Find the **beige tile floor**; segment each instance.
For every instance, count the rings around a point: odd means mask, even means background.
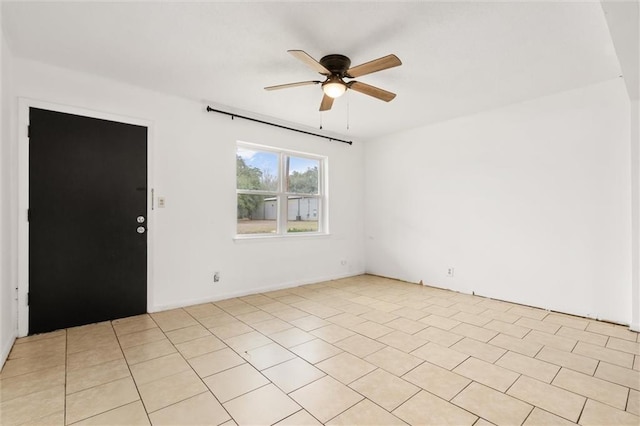
[[[45,424],[131,425],[140,424],[310,425],[323,423],[333,425],[399,424],[514,425],[640,425],[640,346],[638,334],[619,326],[478,297],[366,275],[68,329],[17,340],[0,375],[0,425]]]

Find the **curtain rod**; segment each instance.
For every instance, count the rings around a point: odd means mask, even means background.
[[[350,145],[354,142],[314,133],[290,127],[257,119],[237,114],[219,110],[211,108],[210,106],[207,106],[206,111],[209,112],[215,112],[231,116],[233,120],[236,117],[276,127],[297,132],[306,134],[334,141],[345,143]]]

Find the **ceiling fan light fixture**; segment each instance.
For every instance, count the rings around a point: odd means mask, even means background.
[[[332,98],[337,98],[343,95],[347,88],[344,82],[340,79],[336,77],[330,77],[326,82],[322,84],[323,93]]]
[[[371,85],[353,80],[346,83],[343,78],[352,79],[402,65],[401,61],[396,55],[392,54],[352,67],[350,58],[340,54],[327,54],[318,61],[302,50],[288,50],[289,53],[321,75],[327,77],[324,82],[316,80],[291,83],[265,87],[265,90],[275,90],[301,86],[321,84],[323,95],[319,111],[327,111],[331,109],[335,99],[343,95],[348,89],[387,102],[393,100],[396,96],[395,94]]]

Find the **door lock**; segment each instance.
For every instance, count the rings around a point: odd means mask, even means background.
[[[138,216],[137,218],[137,222],[140,223],[144,223],[145,221],[145,217],[143,216]]]
[[[139,226],[138,228],[137,226],[137,231],[139,234],[143,234],[145,231],[145,227],[141,226]]]

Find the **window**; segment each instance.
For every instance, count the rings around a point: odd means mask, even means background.
[[[236,154],[237,222],[237,234],[245,236],[318,234],[327,232],[323,208],[326,203],[324,192],[324,174],[326,158],[308,154],[287,151],[252,144],[238,143]]]

